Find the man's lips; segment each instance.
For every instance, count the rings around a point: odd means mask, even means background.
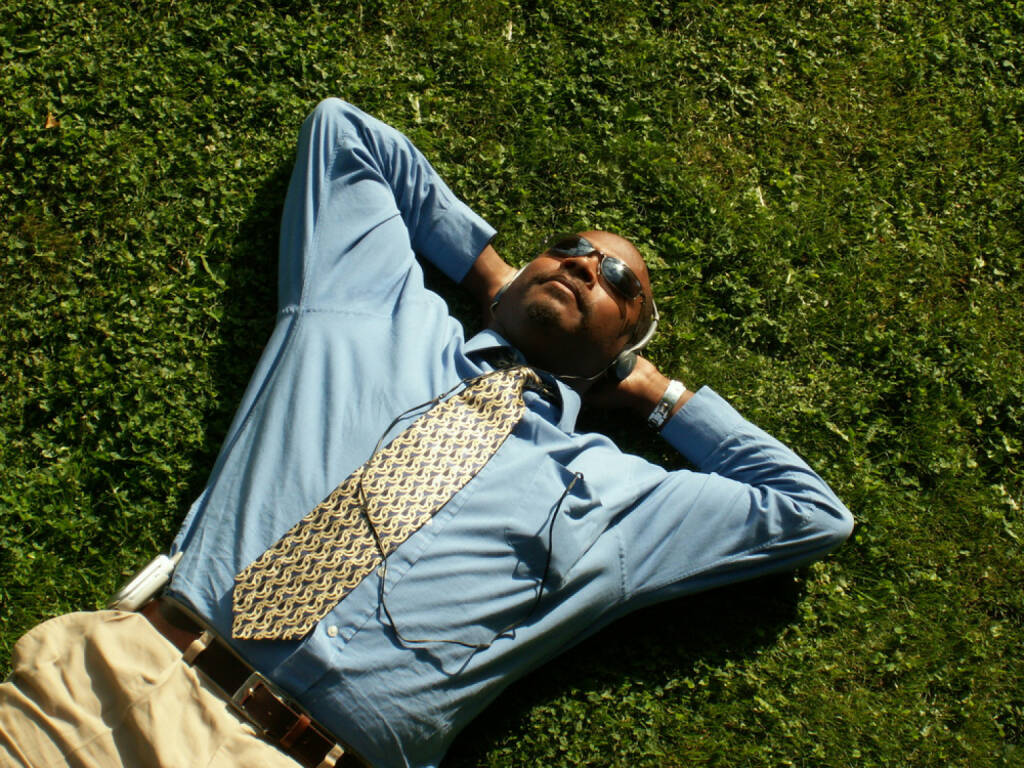
[[[541,282],[550,283],[554,283],[563,288],[572,294],[579,309],[582,310],[584,306],[581,288],[569,279],[561,275],[554,275]]]

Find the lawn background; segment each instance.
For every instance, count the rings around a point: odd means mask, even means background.
[[[832,484],[858,517],[854,538],[834,555],[802,572],[644,610],[511,688],[455,745],[448,766],[1024,766],[1024,579],[1022,575],[1024,394],[1022,260],[1024,5],[1020,2],[739,2],[446,0],[442,2],[74,2],[0,0],[0,587],[0,672],[17,637],[40,619],[102,602],[135,568],[166,547],[209,469],[273,319],[276,230],[298,125],[318,99],[340,95],[407,132],[460,194],[500,230],[496,246],[511,261],[524,262],[551,231],[593,226],[617,230],[635,239],[651,261],[663,326],[649,353],[663,369],[686,382],[711,384],[750,418],[794,447]],[[630,449],[678,467],[665,445],[613,418],[608,427]]]

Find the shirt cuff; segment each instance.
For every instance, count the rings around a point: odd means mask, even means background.
[[[730,405],[709,387],[704,386],[693,395],[673,417],[669,419],[661,431],[661,435],[678,451],[700,469],[703,464],[728,436],[747,421]]]
[[[493,238],[496,233],[495,229],[460,200],[455,199],[442,216],[436,220],[424,245],[422,255],[437,267],[456,283],[461,283],[480,253]]]

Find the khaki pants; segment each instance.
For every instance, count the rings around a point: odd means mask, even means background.
[[[142,767],[251,766],[274,768],[296,768],[296,762],[256,736],[254,730],[210,687],[201,674],[183,662],[177,649],[161,636],[142,615],[116,611],[69,614],[47,621],[28,632],[13,648],[11,676],[0,687],[0,766]]]

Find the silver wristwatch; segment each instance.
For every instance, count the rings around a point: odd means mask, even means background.
[[[680,398],[687,391],[682,382],[672,379],[665,392],[651,413],[648,417],[647,422],[652,428],[659,430],[664,426],[672,410]]]

